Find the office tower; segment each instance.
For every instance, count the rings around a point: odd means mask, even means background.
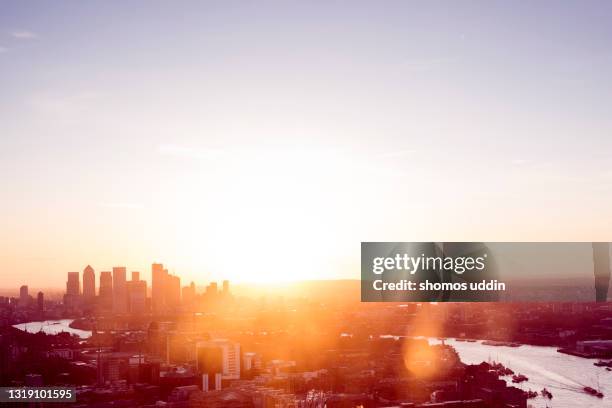
[[[87,300],[92,301],[95,297],[95,273],[93,268],[88,264],[83,271],[83,297]]]
[[[222,284],[222,292],[224,296],[230,295],[229,294],[229,282],[228,280],[224,280]]]
[[[607,300],[611,274],[610,267],[610,244],[606,242],[592,242],[593,259],[595,283],[595,296],[597,302],[604,302]]]
[[[131,280],[134,281],[140,281],[139,272],[137,271],[132,271],[131,276]]]
[[[38,292],[37,297],[37,307],[39,312],[44,312],[44,296],[43,292]]]
[[[196,344],[196,372],[202,375],[203,390],[215,389],[215,377],[217,373],[222,373],[223,369],[223,352],[221,348],[210,342],[200,342]]]
[[[27,285],[23,285],[20,287],[19,306],[24,307],[28,306],[29,302],[28,286]]]
[[[113,267],[113,311],[116,313],[123,313],[127,312],[127,297],[126,274],[126,267]]]
[[[128,304],[129,312],[133,314],[143,314],[146,310],[146,301],[147,285],[146,281],[142,280],[133,280],[127,283],[128,295]]]
[[[215,298],[217,294],[217,284],[216,282],[212,282],[207,286],[206,291],[207,297],[211,298]]]
[[[165,305],[164,294],[164,288],[166,279],[167,271],[163,268],[163,264],[154,263],[152,266],[152,278],[151,282],[152,286],[152,306],[153,312],[159,312],[163,310]]]
[[[66,294],[73,297],[77,297],[80,296],[80,281],[79,272],[68,272],[68,279],[66,285]]]
[[[216,339],[207,341],[199,342],[196,345],[196,368],[199,374],[208,374],[209,379],[213,380],[216,374],[221,374],[223,380],[235,380],[240,378],[240,344],[224,339]],[[209,388],[217,388],[215,383],[215,387]]]
[[[177,308],[180,304],[180,295],[181,291],[180,282],[180,278],[175,275],[166,275],[165,290],[164,298],[166,299],[166,305],[171,308]]]
[[[182,288],[182,301],[183,305],[191,305],[195,302],[196,290],[194,282],[191,282],[191,284]]]
[[[111,310],[113,306],[113,280],[111,272],[105,271],[100,273],[99,301],[101,307],[106,310]]]

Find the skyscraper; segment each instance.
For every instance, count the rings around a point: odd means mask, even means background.
[[[20,287],[19,306],[24,307],[28,306],[29,302],[28,286],[27,285],[23,285]]]
[[[217,288],[217,283],[215,282],[210,282],[210,283],[206,288],[206,294],[208,299],[211,300],[216,298],[218,293]]]
[[[171,308],[177,308],[180,304],[181,295],[180,277],[173,275],[166,275],[165,290],[164,296],[166,301],[166,305]]]
[[[182,301],[183,305],[187,306],[191,306],[195,302],[196,290],[194,282],[191,282],[191,284],[182,288]]]
[[[146,312],[146,304],[147,282],[143,280],[133,280],[128,282],[127,281],[128,297],[128,304],[129,312],[133,314],[140,314]]]
[[[73,297],[77,297],[80,296],[80,276],[79,272],[68,272],[68,277],[66,285],[66,294]]]
[[[113,280],[111,272],[107,271],[100,272],[100,277],[99,298],[100,302],[99,303],[102,308],[106,310],[111,310],[113,306]]]
[[[88,264],[83,271],[83,296],[86,300],[91,301],[95,298],[95,273],[93,268]]]
[[[222,285],[222,294],[225,296],[229,295],[229,280],[224,280]]]
[[[202,374],[209,374],[209,378],[220,372],[224,380],[235,380],[240,378],[240,344],[224,339],[215,339],[213,340],[198,342],[196,345],[196,370]]]
[[[127,312],[127,298],[126,275],[126,267],[113,267],[113,311],[116,313],[123,313]]]
[[[152,286],[152,306],[153,312],[159,312],[163,310],[165,305],[164,294],[164,289],[167,273],[163,266],[163,264],[159,263],[153,263],[152,266],[152,278],[151,282]]]
[[[39,291],[37,295],[37,306],[38,310],[40,313],[44,312],[44,295],[42,291]]]

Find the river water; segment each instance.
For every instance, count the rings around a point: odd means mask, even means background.
[[[511,377],[505,377],[510,384],[526,390],[531,389],[538,392],[545,387],[553,394],[553,399],[549,401],[539,397],[527,401],[532,407],[577,408],[589,408],[612,407],[612,373],[601,367],[597,367],[592,364],[598,360],[581,358],[560,353],[555,348],[524,345],[520,347],[488,346],[483,345],[479,342],[458,342],[453,339],[446,339],[445,343],[454,347],[459,354],[462,361],[467,364],[476,364],[490,360],[500,362],[517,373],[526,375],[529,380],[520,384],[512,384]],[[585,385],[599,390],[604,394],[604,398],[600,399],[584,393],[582,389]],[[429,339],[431,344],[439,344],[441,340]]]
[[[30,333],[37,333],[41,331],[47,334],[54,335],[63,332],[67,332],[78,336],[83,339],[85,339],[91,336],[93,332],[84,330],[74,329],[69,326],[73,321],[73,319],[62,319],[60,320],[51,320],[23,323],[12,326],[15,328]]]

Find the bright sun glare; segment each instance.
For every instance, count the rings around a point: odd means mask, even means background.
[[[334,275],[334,252],[338,250],[338,236],[347,237],[337,231],[347,231],[347,217],[338,217],[338,206],[346,206],[358,187],[349,181],[356,167],[354,163],[328,152],[314,152],[282,151],[278,152],[251,151],[221,154],[212,161],[207,161],[189,183],[183,184],[177,195],[184,197],[176,211],[175,224],[175,245],[178,257],[196,269],[234,280],[246,282],[273,282],[308,279],[323,279]],[[357,250],[359,245],[355,240],[354,246]],[[347,206],[344,213],[352,211]]]

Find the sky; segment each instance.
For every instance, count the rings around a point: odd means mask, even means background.
[[[225,279],[241,282],[274,282],[282,280],[358,278],[360,241],[612,241],[612,4],[606,1],[549,1],[531,2],[460,1],[158,2],[36,2],[2,1],[0,11],[0,287],[63,287],[67,271],[80,271],[89,263],[98,272],[122,264],[150,279],[150,263],[163,262],[186,282]]]

